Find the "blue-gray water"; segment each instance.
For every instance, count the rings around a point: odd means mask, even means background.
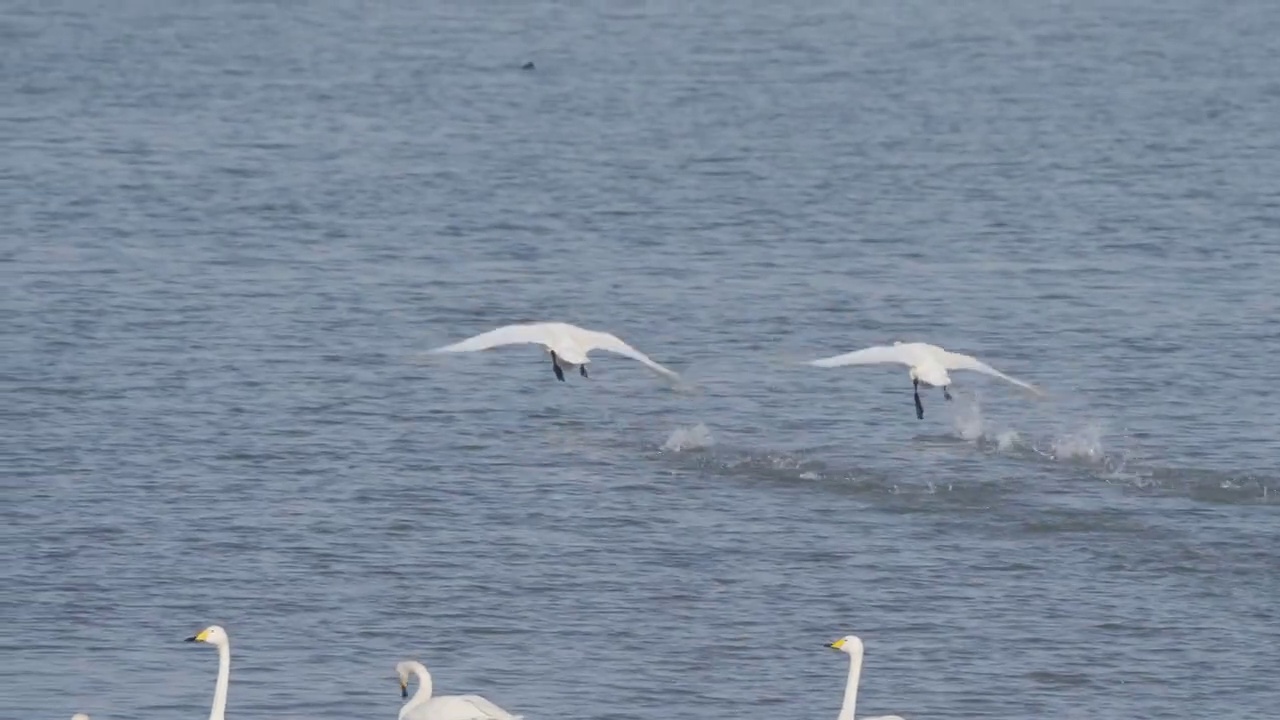
[[[930,718],[1273,718],[1280,703],[1280,440],[1276,432],[1280,218],[1280,12],[1271,1],[932,2],[450,3],[61,3],[15,0],[0,6],[0,294],[3,396],[0,441],[0,717],[204,718],[212,694],[217,654],[180,640],[216,621],[233,639],[229,718],[394,718],[400,704],[393,664],[415,656],[434,670],[439,693],[479,692],[529,719],[835,718],[848,665],[822,643],[857,632],[868,646],[858,713]],[[556,318],[613,331],[698,384],[698,394],[673,393],[633,361],[601,354],[589,379],[556,383],[544,354],[529,347],[423,361],[420,352],[511,321]],[[917,421],[904,368],[799,369],[792,362],[897,339],[923,339],[975,354],[1050,391],[1040,402],[984,376],[958,374],[953,404],[931,389]]]

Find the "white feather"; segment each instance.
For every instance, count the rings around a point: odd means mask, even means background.
[[[951,382],[947,370],[966,370],[979,372],[999,378],[1038,394],[1044,393],[1033,385],[1005,374],[971,356],[948,351],[938,346],[926,343],[896,343],[890,346],[875,346],[835,356],[809,361],[810,365],[827,368],[851,365],[884,364],[900,364],[911,368],[913,378],[918,377],[922,381],[935,386],[946,386]]]
[[[555,354],[567,366],[580,366],[591,362],[587,354],[594,350],[603,350],[636,360],[660,375],[674,381],[681,379],[679,374],[661,365],[612,334],[590,330],[559,322],[542,322],[504,326],[431,351],[437,353],[474,352],[512,344],[539,344]]]

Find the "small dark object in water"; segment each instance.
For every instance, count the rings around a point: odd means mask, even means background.
[[[522,69],[527,70],[531,70],[535,69],[535,65],[532,61],[528,61],[522,65]]]

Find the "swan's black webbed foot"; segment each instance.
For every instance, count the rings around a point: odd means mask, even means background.
[[[585,378],[589,378],[587,370],[584,364],[579,366],[581,376]]]
[[[950,401],[953,399],[946,386],[945,385],[942,389],[945,401]]]
[[[924,415],[924,410],[918,391],[919,380],[913,380],[913,394],[916,412],[918,419],[923,419]]]
[[[564,382],[565,380],[563,372],[556,360],[556,356],[554,352],[552,352],[551,357],[553,369],[556,377],[559,381]]]

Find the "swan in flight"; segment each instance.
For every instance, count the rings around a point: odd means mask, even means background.
[[[224,715],[228,690],[230,657],[229,640],[224,628],[213,624],[192,637],[186,638],[186,642],[202,642],[212,644],[217,648],[219,656],[219,668],[209,720],[224,720]]]
[[[855,708],[863,655],[863,643],[856,635],[848,635],[825,646],[844,652],[850,656],[850,668],[841,709],[837,720],[854,720]],[[904,720],[901,716],[893,715],[870,717],[862,720]]]
[[[432,695],[433,687],[431,675],[423,665],[416,661],[402,661],[396,665],[402,697],[408,697],[409,675],[416,675],[419,685],[417,692],[399,711],[398,720],[521,720],[522,715],[512,715],[485,698],[475,695]]]
[[[464,352],[484,350],[499,346],[517,344],[538,344],[544,346],[550,354],[555,375],[560,382],[565,380],[563,371],[577,368],[583,377],[588,377],[586,366],[589,362],[588,353],[593,350],[605,350],[639,361],[651,370],[673,381],[681,379],[677,373],[657,363],[612,334],[589,330],[560,321],[507,325],[431,351],[431,353]]]
[[[909,343],[896,342],[891,346],[875,346],[835,356],[809,361],[809,365],[820,367],[894,363],[908,366],[912,383],[917,419],[923,419],[924,411],[918,391],[920,384],[942,388],[945,400],[950,401],[952,397],[948,390],[951,380],[948,370],[967,370],[980,372],[1002,379],[1038,394],[1043,394],[1041,390],[1032,385],[1004,374],[971,356],[948,351],[936,345],[918,342]]]

